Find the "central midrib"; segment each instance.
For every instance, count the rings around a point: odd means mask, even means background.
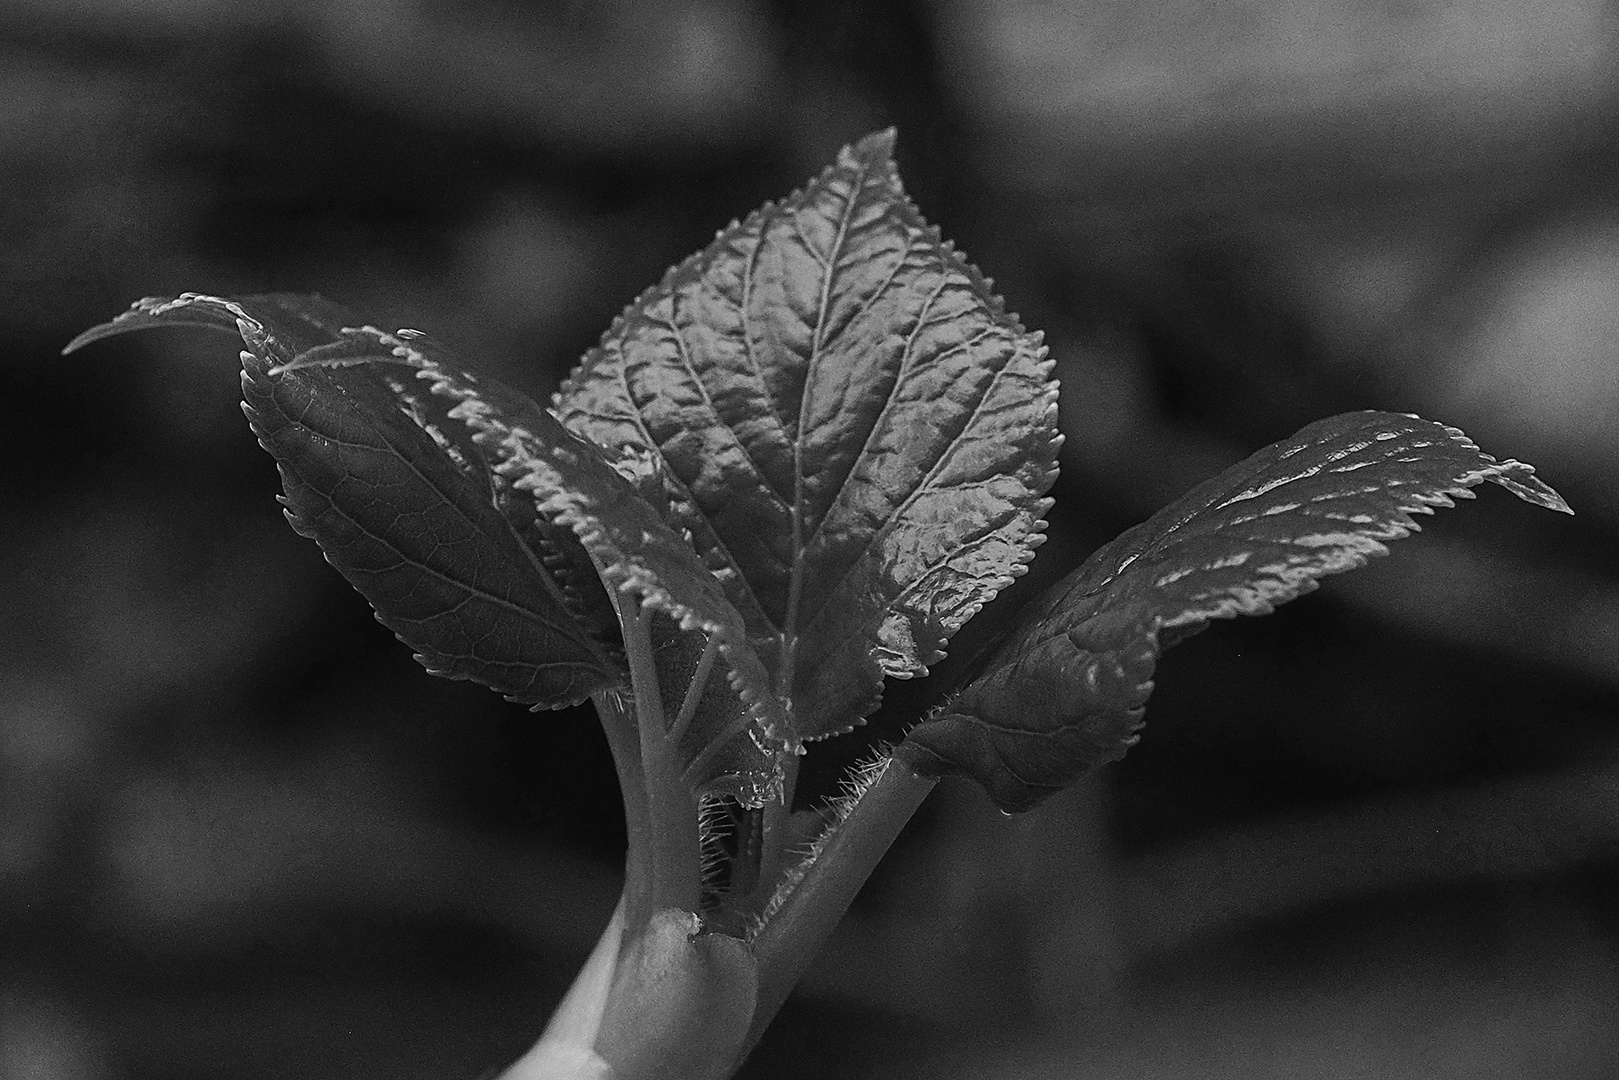
[[[797,622],[803,583],[804,523],[803,519],[804,485],[803,457],[806,411],[818,363],[821,358],[834,274],[868,172],[863,161],[855,171],[837,232],[822,269],[822,280],[812,344],[799,403],[799,413],[793,439],[794,487],[791,515],[791,543],[792,559],[786,608],[781,629],[781,665],[778,672],[777,693],[784,700],[789,700],[794,676],[798,633]]]

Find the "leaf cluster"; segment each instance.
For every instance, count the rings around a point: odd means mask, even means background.
[[[686,690],[706,663],[686,744],[695,782],[756,804],[781,787],[781,755],[855,726],[879,704],[883,678],[925,676],[952,634],[1024,570],[1041,540],[1059,444],[1052,361],[971,266],[925,222],[902,192],[888,131],[863,139],[807,187],[733,225],[632,302],[544,409],[519,392],[473,373],[444,347],[416,330],[382,331],[317,296],[150,299],[73,343],[160,325],[203,325],[241,334],[245,411],[282,473],[288,514],[435,674],[480,681],[516,701],[556,708],[630,681],[618,610],[626,594],[654,613],[653,642],[667,689]],[[1208,481],[1103,548],[1013,618],[1001,644],[935,714],[909,732],[900,754],[919,768],[976,777],[1005,809],[1024,809],[1132,743],[1159,651],[1216,618],[1262,613],[1357,565],[1417,527],[1412,519],[1489,479],[1538,506],[1568,508],[1524,463],[1494,460],[1454,428],[1400,414],[1363,412],[1321,420]]]
[[[627,941],[665,910],[706,911],[713,925],[770,941],[769,920],[796,926],[791,896],[818,881],[816,861],[852,845],[866,791],[882,806],[891,763],[916,776],[968,775],[1005,810],[1025,810],[1134,743],[1160,651],[1218,618],[1266,613],[1418,528],[1415,519],[1488,480],[1541,507],[1568,510],[1527,464],[1488,456],[1456,429],[1407,415],[1363,411],[1321,420],[1213,478],[1105,546],[1021,611],[1007,613],[998,645],[820,820],[790,819],[798,756],[806,744],[851,730],[879,704],[885,679],[925,676],[956,632],[1025,570],[1040,543],[1058,456],[1057,391],[1047,350],[905,197],[886,132],[864,138],[803,189],[736,222],[632,302],[545,407],[485,376],[419,330],[384,331],[320,297],[284,295],[147,299],[69,346],[132,330],[182,324],[240,335],[244,412],[281,472],[287,516],[435,675],[473,680],[540,710],[595,698],[619,767],[630,828]]]

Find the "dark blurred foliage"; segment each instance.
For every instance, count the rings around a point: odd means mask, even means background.
[[[749,1076],[1600,1077],[1619,1071],[1619,363],[1619,153],[1612,12],[1597,0],[1374,3],[697,0],[523,4],[494,0],[13,0],[0,30],[0,279],[5,315],[0,622],[0,1079],[473,1078],[534,1039],[612,907],[622,833],[607,752],[586,710],[533,716],[475,687],[431,680],[275,511],[275,473],[237,413],[234,348],[210,335],[144,335],[59,358],[62,343],[143,294],[317,290],[390,325],[417,325],[460,344],[482,369],[543,395],[634,294],[732,218],[794,187],[867,129],[897,124],[901,167],[921,207],[984,268],[1060,359],[1067,444],[1050,542],[1020,596],[1194,482],[1317,416],[1361,406],[1417,411],[1463,426],[1489,451],[1534,461],[1581,513],[1570,522],[1486,492],[1377,563],[1266,619],[1219,626],[1168,655],[1138,750],[1040,812],[1006,820],[969,789],[946,785],[917,819],[749,1068]],[[929,695],[925,681],[898,687],[870,730],[891,735]],[[858,754],[853,738],[820,749],[829,764]]]

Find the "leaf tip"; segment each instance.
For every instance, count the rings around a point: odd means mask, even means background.
[[[1536,476],[1533,466],[1511,459],[1500,464],[1498,472],[1489,478],[1519,498],[1534,505],[1573,516],[1574,512],[1565,499],[1554,489]]]
[[[60,355],[66,356],[110,334],[112,323],[103,323],[86,330],[77,335],[61,349]]]
[[[846,158],[851,166],[877,166],[891,161],[897,137],[897,129],[891,126],[885,129],[868,134],[852,145],[846,148],[841,156]]]

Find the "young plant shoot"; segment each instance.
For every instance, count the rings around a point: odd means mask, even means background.
[[[886,850],[940,776],[969,776],[1005,811],[1025,811],[1135,742],[1160,651],[1221,617],[1262,614],[1380,553],[1425,514],[1487,480],[1540,507],[1569,508],[1525,463],[1492,459],[1456,429],[1407,415],[1362,411],[1319,421],[1218,475],[1108,544],[1022,610],[1003,613],[1005,632],[949,695],[857,770],[829,806],[792,813],[800,755],[818,740],[850,731],[878,706],[886,678],[924,677],[955,632],[1023,572],[1040,543],[1058,458],[1057,389],[1047,351],[907,199],[891,159],[892,131],[865,137],[803,189],[733,225],[629,305],[546,407],[476,374],[418,330],[384,331],[318,297],[283,294],[146,300],[68,346],[154,326],[205,326],[240,334],[244,412],[281,471],[287,515],[435,675],[474,680],[538,710],[593,700],[616,761],[629,835],[622,899],[598,945],[537,1044],[506,1077],[725,1078],[738,1068]]]

